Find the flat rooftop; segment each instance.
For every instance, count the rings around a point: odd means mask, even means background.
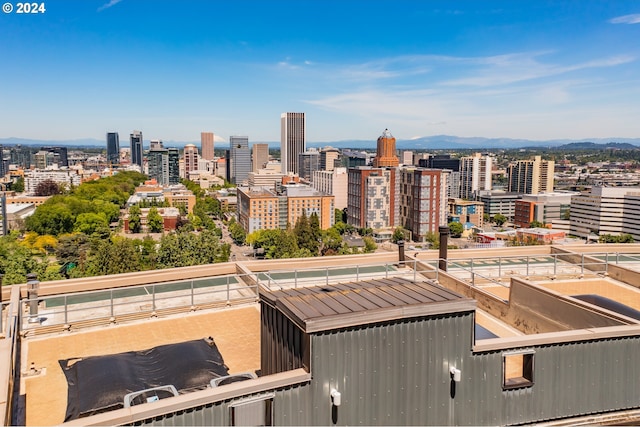
[[[178,343],[213,336],[230,374],[260,370],[260,314],[256,304],[248,306],[226,308],[210,311],[184,314],[165,319],[157,319],[142,321],[130,324],[99,327],[75,332],[34,338],[23,341],[23,366],[27,367],[33,366],[43,374],[23,377],[23,383],[27,398],[25,402],[26,425],[57,425],[64,422],[67,405],[67,381],[59,363],[60,360],[112,354],[149,349],[161,345]]]
[[[29,324],[24,317],[21,364],[25,419],[27,425],[57,425],[64,421],[67,402],[67,381],[58,361],[65,359],[123,353],[213,336],[230,374],[260,370],[260,313],[257,297],[258,287],[268,303],[278,307],[305,331],[314,332],[368,322],[374,322],[453,311],[475,311],[476,324],[493,334],[496,338],[475,340],[499,347],[502,339],[517,347],[517,340],[545,333],[592,329],[605,325],[625,326],[640,323],[600,307],[575,299],[574,295],[595,294],[640,311],[640,245],[583,245],[578,247],[538,247],[450,251],[447,272],[437,271],[438,251],[408,251],[405,264],[399,263],[397,253],[290,260],[247,261],[209,266],[100,278],[87,282],[75,280],[52,283],[40,304],[41,322]],[[540,316],[539,326],[527,328],[522,323],[523,316]],[[537,315],[535,307],[547,307],[547,312]],[[28,374],[32,365],[40,374]]]

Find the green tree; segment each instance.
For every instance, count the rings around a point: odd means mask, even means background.
[[[116,237],[110,240],[96,240],[88,258],[86,267],[87,275],[93,276],[117,274],[137,271],[141,271],[141,259],[140,252],[134,241],[126,238]]]
[[[541,222],[537,221],[533,221],[529,224],[529,228],[544,228],[545,226],[545,224]]]
[[[363,239],[365,244],[364,251],[366,253],[370,253],[374,252],[377,248],[377,246],[373,238],[369,236],[365,236]]]
[[[234,220],[230,222],[228,226],[231,237],[236,244],[243,245],[246,239],[246,233],[243,227],[239,223]]]
[[[135,205],[129,208],[129,229],[131,233],[140,233],[142,228],[141,219],[141,210],[139,206]]]
[[[313,212],[309,218],[309,223],[313,239],[317,244],[316,247],[316,253],[319,246],[319,243],[321,238],[322,232],[320,225],[319,217],[318,216],[316,212]]]
[[[24,178],[22,177],[18,177],[16,181],[12,183],[11,189],[17,193],[21,193],[24,192]]]
[[[460,238],[464,230],[464,226],[459,222],[450,222],[448,225],[450,232],[451,236],[455,238]]]
[[[317,255],[319,247],[319,242],[315,236],[318,233],[312,232],[311,224],[309,219],[303,210],[301,217],[299,217],[293,230],[296,239],[297,247],[300,249],[307,249],[311,255]],[[293,254],[295,249],[290,252]]]
[[[292,230],[268,229],[264,229],[250,233],[247,237],[247,242],[253,245],[254,249],[263,248],[265,252],[265,257],[270,259],[289,258],[296,254],[298,250],[297,240],[295,235]]]
[[[98,231],[106,229],[108,230],[109,225],[105,213],[82,213],[77,216],[74,225],[74,231],[90,235]]]
[[[85,266],[88,254],[91,248],[91,244],[87,235],[82,233],[69,234],[61,235],[58,241],[58,244],[55,250],[55,255],[57,260],[60,265],[72,265],[76,271],[74,272],[76,277],[80,277],[84,275]]]
[[[161,233],[164,229],[164,222],[162,217],[159,213],[157,207],[151,207],[148,212],[147,219],[147,224],[148,228],[151,233]]]
[[[334,227],[332,227],[322,233],[321,242],[321,255],[336,255],[340,254],[345,244],[339,231]]]
[[[493,218],[494,223],[499,227],[503,225],[507,220],[507,219],[504,215],[500,214],[496,214]]]
[[[45,203],[37,208],[33,215],[29,216],[26,220],[25,225],[27,230],[36,232],[41,235],[49,234],[56,236],[65,233],[70,233],[73,229],[75,220],[69,208],[63,205],[53,205]]]
[[[207,264],[228,261],[231,247],[227,244],[221,243],[217,235],[211,230],[204,230],[202,233],[196,234],[188,232],[181,232],[169,234],[162,237],[158,251],[157,263],[163,268],[168,268]]]
[[[405,230],[404,228],[399,226],[395,228],[392,236],[391,239],[393,243],[398,243],[398,241],[406,239],[405,238]]]

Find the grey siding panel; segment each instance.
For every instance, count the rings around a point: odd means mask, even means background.
[[[464,313],[458,315],[435,317],[427,319],[415,319],[329,332],[313,335],[312,368],[312,409],[314,424],[331,424],[331,414],[330,389],[335,388],[342,393],[342,404],[337,411],[337,425],[442,425],[455,423],[454,403],[450,396],[449,366],[456,366],[464,371],[464,358],[470,356],[473,325],[473,313]]]
[[[265,392],[232,400],[196,407],[189,410],[172,413],[139,422],[135,425],[174,426],[230,426],[230,405],[242,399],[264,395]],[[311,425],[316,424],[310,416],[309,405],[310,390],[308,385],[303,385],[282,389],[275,391],[273,408],[274,416],[274,425]]]
[[[502,352],[493,352],[473,355],[470,361],[474,375],[471,379],[464,376],[461,384],[468,380],[468,387],[462,386],[460,396],[465,403],[456,414],[456,424],[460,425],[529,423],[640,407],[640,368],[636,360],[640,350],[640,339],[636,337],[535,347],[534,386],[506,391],[502,391]]]
[[[311,383],[275,390],[273,410],[275,425],[333,425],[330,389],[335,388],[342,394],[342,404],[337,410],[337,425],[499,425],[537,422],[635,408],[640,408],[640,364],[637,360],[640,349],[640,337],[626,337],[573,343],[538,345],[522,350],[534,350],[534,384],[530,387],[511,390],[502,390],[502,351],[474,353],[471,346],[474,316],[472,312],[413,319],[312,334]],[[159,417],[142,423],[165,426],[176,425],[228,425],[230,400]],[[452,365],[461,370],[463,379],[455,385],[455,397],[451,397],[449,369]]]
[[[309,351],[308,346],[308,336],[296,325],[292,322],[281,312],[275,309],[266,303],[261,303],[261,375],[268,375],[308,366]]]

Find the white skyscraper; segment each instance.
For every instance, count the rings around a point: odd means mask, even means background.
[[[305,113],[281,113],[281,155],[282,173],[285,174],[292,172],[299,175],[299,154],[306,151],[306,122]]]

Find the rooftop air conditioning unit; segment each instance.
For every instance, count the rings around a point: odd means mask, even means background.
[[[174,385],[166,385],[164,386],[160,386],[126,394],[124,397],[124,408],[147,403],[149,403],[171,397],[180,395]]]
[[[248,372],[246,373],[242,373],[220,377],[215,379],[211,380],[210,384],[212,388],[214,388],[233,383],[257,378],[256,374],[252,372]]]

